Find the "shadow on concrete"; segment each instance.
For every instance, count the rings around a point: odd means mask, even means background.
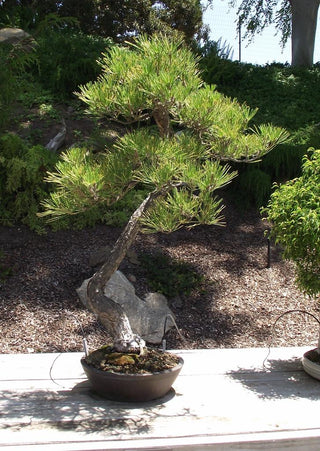
[[[266,361],[264,369],[258,370],[240,368],[235,371],[229,371],[228,376],[232,379],[238,381],[249,390],[255,393],[258,397],[268,399],[294,399],[303,398],[318,401],[320,400],[320,385],[319,381],[313,378],[303,371],[301,362],[299,358],[284,360],[279,359]]]

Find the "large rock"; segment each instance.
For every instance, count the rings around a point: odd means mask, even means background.
[[[2,28],[4,29],[0,29],[0,43],[13,44],[14,44],[24,39],[30,38],[32,36],[31,35],[21,29],[17,28]]]
[[[112,246],[106,245],[105,246],[97,248],[96,250],[91,253],[89,260],[89,265],[92,267],[98,267],[102,265],[102,264],[106,262],[107,258],[110,253],[112,249]],[[131,248],[127,251],[126,255],[126,259],[132,264],[135,265],[139,265],[139,261],[137,253]]]
[[[134,287],[124,275],[124,274],[117,270],[110,279],[104,290],[105,295],[121,305],[128,317],[133,332],[139,335],[148,343],[157,344],[161,343],[164,333],[174,326],[173,320],[174,316],[172,312],[168,307],[166,298],[162,294],[156,293],[148,293],[143,300],[136,295]],[[83,304],[87,307],[87,286],[90,279],[86,279],[77,291],[79,297]]]

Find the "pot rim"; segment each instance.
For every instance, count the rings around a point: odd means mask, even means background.
[[[184,363],[184,361],[181,356],[176,356],[179,358],[179,362],[174,367],[161,371],[146,373],[126,373],[114,372],[104,371],[93,366],[88,364],[85,360],[85,356],[81,357],[81,362],[82,366],[98,374],[109,375],[114,377],[119,376],[119,378],[124,376],[128,378],[144,378],[154,376],[159,376],[171,373],[174,371],[181,370],[182,367]]]

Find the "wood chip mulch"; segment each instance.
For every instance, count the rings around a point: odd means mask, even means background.
[[[171,257],[191,264],[204,278],[204,283],[190,295],[167,300],[175,315],[179,333],[173,329],[166,335],[167,349],[178,349],[238,347],[299,346],[316,345],[318,337],[318,324],[307,315],[291,313],[278,320],[273,332],[273,327],[277,319],[283,312],[295,309],[307,310],[320,318],[319,308],[315,301],[303,295],[295,286],[293,265],[282,260],[280,251],[273,243],[271,247],[271,265],[268,269],[267,240],[264,233],[268,226],[254,210],[244,212],[229,203],[225,211],[227,227],[214,227],[202,226],[189,231],[181,230],[169,235],[161,234],[139,236],[133,248],[138,258],[140,253],[161,251]],[[77,231],[50,231],[45,235],[38,235],[23,226],[0,228],[0,274],[4,273],[3,268],[11,268],[11,275],[0,281],[0,345],[1,353],[20,353],[82,351],[82,330],[87,338],[90,350],[110,341],[108,335],[97,322],[94,316],[85,309],[77,298],[76,288],[94,272],[89,265],[90,255],[105,245],[112,245],[120,232],[119,228],[99,225],[93,228]],[[147,285],[140,265],[126,258],[120,269],[134,282],[138,295],[147,290]]]

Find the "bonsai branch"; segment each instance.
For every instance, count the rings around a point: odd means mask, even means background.
[[[167,138],[171,136],[170,118],[169,113],[167,108],[159,102],[154,108],[153,111],[153,117],[157,125],[159,132],[160,136],[163,138]]]

